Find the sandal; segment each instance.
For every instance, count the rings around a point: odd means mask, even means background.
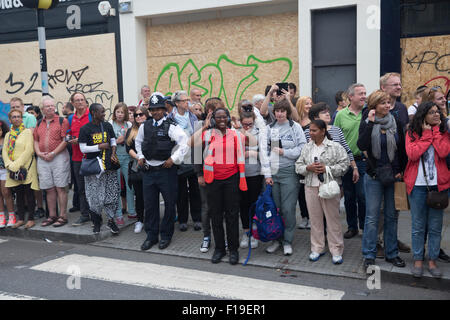
[[[68,223],[68,219],[67,218],[59,217],[57,221],[53,225],[53,227],[60,227]]]
[[[58,218],[57,217],[53,217],[49,216],[46,220],[41,223],[41,226],[45,227],[55,223],[56,222]]]

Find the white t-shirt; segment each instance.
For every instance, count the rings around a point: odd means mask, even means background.
[[[425,180],[422,163],[422,158],[419,163],[418,173],[415,184],[417,186],[427,186],[427,182],[429,186],[437,186],[437,170],[434,157],[435,151],[434,147],[431,145],[423,155],[424,162],[427,176],[427,181]]]
[[[417,105],[415,102],[414,104],[409,107],[407,111],[408,111],[408,115],[415,115],[417,111],[418,106]]]

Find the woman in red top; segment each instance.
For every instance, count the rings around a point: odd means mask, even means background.
[[[439,255],[443,217],[443,210],[437,210],[428,206],[426,201],[428,190],[446,191],[450,186],[450,175],[446,162],[446,158],[450,150],[450,136],[446,128],[446,120],[442,113],[434,102],[426,102],[419,106],[406,135],[406,151],[409,158],[404,177],[411,206],[412,224],[412,244],[414,263],[412,271],[414,277],[420,278],[423,273],[424,245],[427,231],[428,233],[428,246],[429,264],[428,269],[433,277],[440,278],[442,275],[435,262]]]
[[[201,141],[207,152],[204,162],[204,179],[206,184],[206,188],[208,207],[208,214],[211,218],[213,233],[215,241],[215,250],[212,259],[212,263],[219,263],[226,254],[225,241],[225,234],[223,226],[223,220],[225,217],[227,239],[230,256],[229,262],[233,265],[238,263],[239,259],[238,249],[239,247],[239,189],[246,192],[247,188],[245,178],[245,164],[243,147],[245,142],[241,134],[230,129],[231,123],[231,119],[229,111],[224,108],[217,108],[214,112],[209,114],[203,125],[201,133]],[[198,140],[199,131],[192,136],[192,142]]]

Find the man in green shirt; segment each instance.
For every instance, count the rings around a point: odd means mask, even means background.
[[[10,101],[10,110],[19,110],[22,112],[23,116],[23,121],[25,128],[28,128],[32,130],[30,131],[34,131],[35,126],[36,128],[37,121],[35,117],[24,110],[24,105],[22,99],[17,97],[13,97]]]
[[[362,115],[362,110],[366,101],[366,90],[363,84],[356,83],[350,86],[348,90],[348,97],[350,101],[350,105],[337,113],[334,124],[342,130],[347,143],[353,153],[357,167],[353,167],[342,177],[344,193],[344,203],[347,217],[348,231],[343,235],[347,239],[352,238],[358,234],[358,221],[359,227],[363,231],[365,220],[365,202],[364,179],[364,175],[366,171],[366,164],[364,156],[357,146],[357,142],[359,134],[359,128]]]

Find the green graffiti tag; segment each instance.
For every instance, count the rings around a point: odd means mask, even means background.
[[[239,100],[241,100],[245,92],[252,86],[259,82],[263,74],[273,74],[275,69],[278,74],[282,74],[279,79],[273,79],[272,83],[279,82],[285,82],[288,78],[292,71],[293,63],[289,58],[282,57],[270,60],[261,60],[252,55],[247,58],[246,64],[241,64],[231,60],[227,55],[223,54],[218,58],[217,63],[208,63],[199,68],[192,59],[188,59],[181,67],[176,63],[169,63],[165,65],[159,74],[153,91],[165,91],[165,95],[169,95],[178,90],[184,90],[188,92],[194,88],[201,89],[203,98],[216,97],[220,97],[224,102],[228,109],[232,110]],[[161,88],[162,83],[168,84],[168,88]]]

